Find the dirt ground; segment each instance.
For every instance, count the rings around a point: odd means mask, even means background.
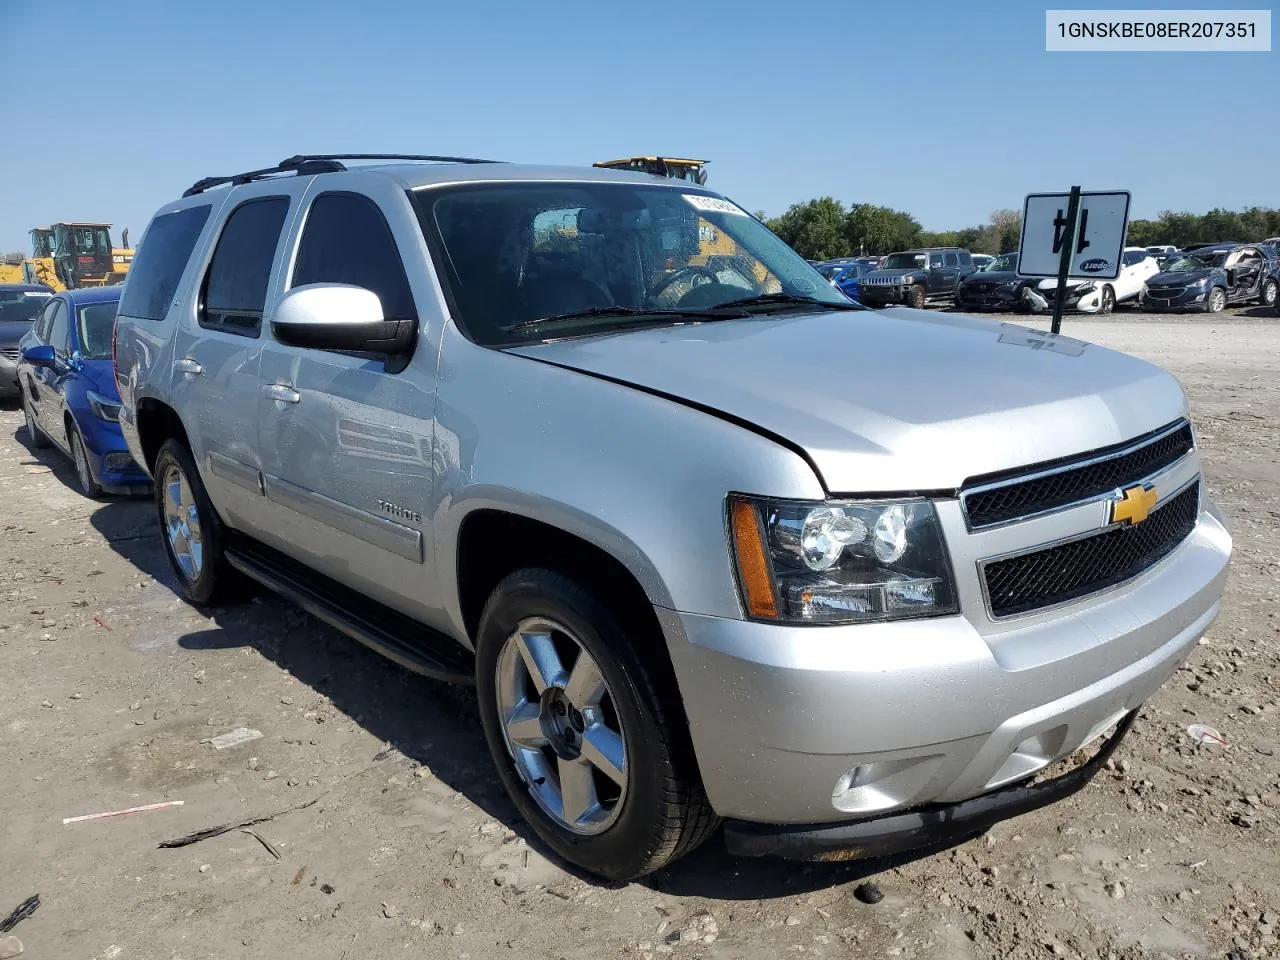
[[[0,407],[0,918],[37,891],[43,906],[16,928],[29,957],[65,960],[252,958],[550,958],[1005,957],[1280,957],[1280,658],[1280,321],[1248,310],[1218,318],[1170,319],[1121,314],[1101,322],[1069,318],[1063,332],[1150,358],[1177,373],[1189,393],[1205,456],[1208,485],[1232,519],[1237,547],[1224,611],[1189,664],[1151,701],[1109,770],[1068,802],[996,827],[984,839],[901,864],[815,865],[729,859],[716,837],[692,857],[645,881],[613,888],[576,876],[543,856],[502,795],[490,767],[471,692],[412,676],[270,595],[209,616],[176,599],[149,500],[84,500],[60,454],[28,449],[17,406]],[[261,817],[310,803],[253,828],[262,839],[238,830],[177,850],[157,843],[215,825]],[[172,800],[184,806],[64,826],[62,818]],[[1197,746],[1184,732],[1192,722],[1215,726],[1231,746]],[[218,751],[208,739],[242,726],[261,731],[262,738]],[[870,906],[852,894],[871,875],[885,896]]]

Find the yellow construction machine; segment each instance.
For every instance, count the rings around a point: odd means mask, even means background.
[[[695,159],[657,156],[638,156],[597,162],[592,165],[601,168],[632,170],[692,182],[701,185],[706,183],[707,175],[705,166],[708,161]]]
[[[127,246],[127,229],[123,233],[123,247],[113,247],[110,236],[110,224],[81,222],[58,222],[46,227],[33,228],[30,232],[33,255],[20,263],[0,265],[0,281],[16,272],[17,276],[8,282],[42,283],[57,291],[73,288],[110,285],[123,282],[133,259],[133,250]]]

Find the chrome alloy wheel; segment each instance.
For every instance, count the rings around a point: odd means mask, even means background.
[[[165,531],[171,553],[187,580],[193,582],[199,578],[203,567],[203,547],[198,508],[193,497],[190,485],[182,470],[175,464],[169,464],[161,480],[161,488],[163,492],[163,511]]]
[[[506,745],[518,772],[538,806],[561,827],[579,835],[596,835],[611,826],[620,815],[627,788],[628,752],[613,698],[597,663],[568,628],[551,620],[536,617],[522,620],[505,642],[497,660],[495,681],[498,712]]]

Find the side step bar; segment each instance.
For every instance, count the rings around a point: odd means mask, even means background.
[[[270,548],[242,536],[233,536],[225,551],[226,559],[232,567],[342,632],[410,670],[436,679],[463,684],[474,683],[474,656],[449,637],[311,570]]]

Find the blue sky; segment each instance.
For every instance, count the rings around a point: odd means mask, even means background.
[[[1280,54],[1069,54],[1044,52],[1045,5],[1020,1],[790,4],[758,0],[628,3],[575,0],[472,0],[468,3],[233,0],[211,4],[133,0],[73,16],[79,4],[60,5],[54,37],[47,10],[26,0],[0,0],[0,79],[6,91],[6,135],[0,137],[0,250],[27,249],[27,228],[54,220],[103,220],[138,237],[154,209],[202,176],[263,166],[298,152],[439,152],[538,162],[580,163],[636,153],[662,152],[710,158],[710,184],[750,209],[778,213],[794,202],[825,194],[908,209],[930,230],[983,222],[992,209],[1020,205],[1025,192],[1082,187],[1132,189],[1135,218],[1169,208],[1198,211],[1280,203]],[[1165,0],[1164,8],[1216,6]]]

